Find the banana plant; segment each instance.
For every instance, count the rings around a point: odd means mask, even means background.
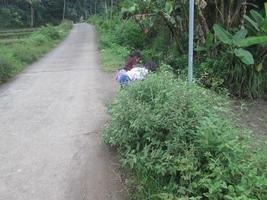
[[[246,21],[246,26],[250,32],[250,34],[252,34],[256,36],[267,36],[267,3],[265,3],[265,16],[254,10],[251,10],[249,14],[250,15],[245,15],[244,18]],[[257,48],[254,48],[254,54],[258,62],[256,66],[255,64],[256,71],[260,72],[263,68],[263,65],[265,65],[267,57],[267,51],[266,46],[267,48],[267,42],[263,42],[265,41],[263,39],[262,43],[257,46]]]
[[[251,10],[250,13],[250,15],[245,15],[244,18],[248,24],[251,31],[256,34],[259,35],[267,35],[267,10],[264,12],[266,12],[265,14],[266,16],[264,17],[258,12],[254,10]],[[266,7],[267,9],[267,5],[266,3]]]
[[[261,44],[267,42],[267,36],[263,36],[247,37],[248,31],[247,30],[243,28],[241,29],[233,35],[221,26],[217,24],[216,23],[213,27],[215,34],[219,41],[228,46],[231,54],[232,53],[233,54],[245,64],[247,65],[251,65],[255,64],[255,62],[252,54],[248,50],[244,49],[253,45]]]
[[[157,21],[162,20],[171,33],[176,44],[178,52],[182,54],[186,53],[186,48],[183,42],[187,37],[185,33],[187,30],[183,23],[185,20],[187,13],[184,7],[187,3],[186,1],[178,2],[175,0],[140,0],[133,3],[130,7],[122,9],[122,12],[128,14],[128,16],[134,16],[138,14],[147,14],[148,18],[147,19],[149,28],[155,27],[153,26],[159,24],[153,22],[159,22]]]

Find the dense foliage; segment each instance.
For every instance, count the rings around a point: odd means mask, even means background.
[[[132,169],[135,176],[133,186],[133,191],[132,199],[168,200],[189,199],[195,200],[200,199],[233,200],[242,199],[266,199],[267,193],[267,176],[266,155],[262,152],[258,152],[249,148],[249,140],[243,130],[234,125],[235,121],[229,109],[228,100],[196,85],[188,87],[186,83],[176,78],[170,72],[162,72],[158,74],[150,75],[146,80],[132,84],[127,88],[121,91],[112,105],[111,110],[112,119],[104,134],[105,141],[118,149],[122,157],[122,161],[126,167]]]
[[[103,53],[108,51],[112,57],[112,61],[125,56],[125,49],[141,48],[144,59],[151,58],[159,63],[167,63],[175,73],[165,72],[149,75],[146,80],[132,84],[128,87],[120,91],[111,107],[111,120],[104,132],[104,138],[107,143],[117,148],[121,156],[123,165],[134,175],[126,181],[131,190],[130,197],[134,199],[167,200],[190,199],[194,200],[199,199],[233,200],[242,199],[266,199],[267,193],[267,182],[266,149],[259,149],[252,145],[247,131],[237,126],[235,116],[231,113],[229,99],[197,85],[190,87],[182,80],[186,73],[187,60],[188,18],[188,1],[178,1],[172,0],[166,1],[136,0],[132,1],[122,0],[116,7],[122,12],[111,16],[106,13],[93,17],[90,22],[95,24],[99,33],[100,47]],[[260,97],[266,92],[266,43],[266,15],[263,8],[263,1],[243,0],[238,1],[224,0],[219,1],[199,0],[196,4],[195,61],[195,74],[196,82],[204,87],[218,91],[228,89],[234,96],[255,98]],[[105,68],[110,68],[108,58],[105,62]]]
[[[264,1],[244,0],[237,1],[223,0],[219,1],[205,0],[196,1],[195,36],[195,77],[197,81],[206,87],[219,91],[226,88],[234,95],[240,97],[257,98],[265,95],[267,87],[267,73],[265,68],[267,55],[266,47],[267,43],[267,34],[266,30],[267,20],[267,9],[264,8]],[[113,32],[114,37],[127,36],[129,40],[118,40],[119,44],[142,49],[146,57],[150,57],[159,62],[170,64],[177,73],[186,74],[188,31],[188,1],[181,1],[172,0],[164,1],[138,0],[130,1],[124,0],[117,4],[117,10],[121,10],[119,22],[117,18],[118,14],[112,17],[104,13],[102,19],[112,24],[114,18],[116,23],[125,24],[130,22],[134,22],[139,26],[128,25],[122,26],[122,31],[118,32],[112,29],[105,29]],[[136,45],[136,40],[132,41],[139,34],[138,38],[143,40],[142,45]]]
[[[0,83],[3,82],[23,69],[23,67],[32,62],[41,56],[49,50],[62,39],[64,38],[73,25],[69,22],[65,22],[60,25],[56,27],[50,26],[43,27],[27,36],[27,37],[19,39],[9,39],[7,38],[0,40]],[[14,29],[14,33],[7,33],[10,35],[15,35],[21,33]]]

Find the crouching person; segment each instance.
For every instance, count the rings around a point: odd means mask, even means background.
[[[117,76],[117,80],[120,84],[122,87],[126,86],[132,81],[144,80],[148,73],[156,71],[157,66],[154,62],[150,61],[151,62],[147,62],[144,66],[136,65],[131,69],[132,70],[127,71],[123,69],[118,72]]]

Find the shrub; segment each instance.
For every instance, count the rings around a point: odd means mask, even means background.
[[[37,45],[41,45],[47,42],[48,42],[48,40],[47,36],[44,35],[39,33],[39,32],[35,33],[31,36],[31,38],[32,42]]]
[[[2,28],[6,29],[7,28],[16,28],[20,27],[25,26],[25,22],[23,21],[23,17],[25,17],[27,13],[22,10],[17,9],[15,6],[9,5],[7,6],[1,6],[0,9],[0,29]]]
[[[37,52],[39,51],[37,51],[30,46],[26,44],[25,45],[17,44],[18,45],[14,45],[14,49],[13,51],[14,55],[16,58],[17,59],[23,62],[24,63],[29,63],[35,61],[38,57],[39,56]]]
[[[120,92],[112,105],[111,114],[112,118],[104,133],[104,138],[107,143],[118,148],[124,165],[131,168],[135,172],[136,180],[134,199],[163,199],[167,200],[182,199],[225,199],[229,200],[244,199],[266,199],[267,193],[266,164],[261,164],[260,160],[254,157],[259,154],[248,149],[249,139],[243,131],[235,126],[233,116],[230,111],[228,100],[196,85],[188,87],[186,83],[180,80],[176,80],[170,72],[163,72],[159,74],[149,75],[146,80],[134,83]]]
[[[13,67],[14,61],[11,56],[7,55],[1,55],[0,53],[0,83],[4,82],[8,80],[8,78],[10,78],[14,72],[14,68]]]
[[[42,34],[48,37],[49,38],[53,39],[55,40],[60,38],[60,34],[57,30],[56,27],[50,26],[52,25],[46,25],[48,26],[44,27],[40,30],[40,34]]]
[[[122,23],[120,23],[120,26],[118,26],[114,34],[116,35],[117,41],[120,45],[124,45],[129,47],[132,48],[142,48],[144,44],[144,35],[140,29],[140,28],[134,21],[130,20],[127,20]]]

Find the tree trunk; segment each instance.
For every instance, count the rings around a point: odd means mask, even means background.
[[[94,7],[95,5],[95,10],[94,14],[96,15],[97,9],[97,2],[96,1],[98,0],[95,0],[95,4]]]
[[[65,20],[65,16],[66,6],[66,0],[64,0],[63,11],[62,20],[64,21]]]
[[[108,7],[107,0],[105,0],[105,12],[106,20],[109,18],[108,13]]]
[[[89,14],[92,15],[93,14],[92,7],[91,3],[90,2],[89,10]]]
[[[115,1],[111,0],[111,9],[110,16],[111,14],[110,18],[114,17],[113,16],[113,10],[114,2]]]
[[[32,4],[31,5],[31,12],[30,23],[30,27],[33,27],[34,25],[34,10]]]

